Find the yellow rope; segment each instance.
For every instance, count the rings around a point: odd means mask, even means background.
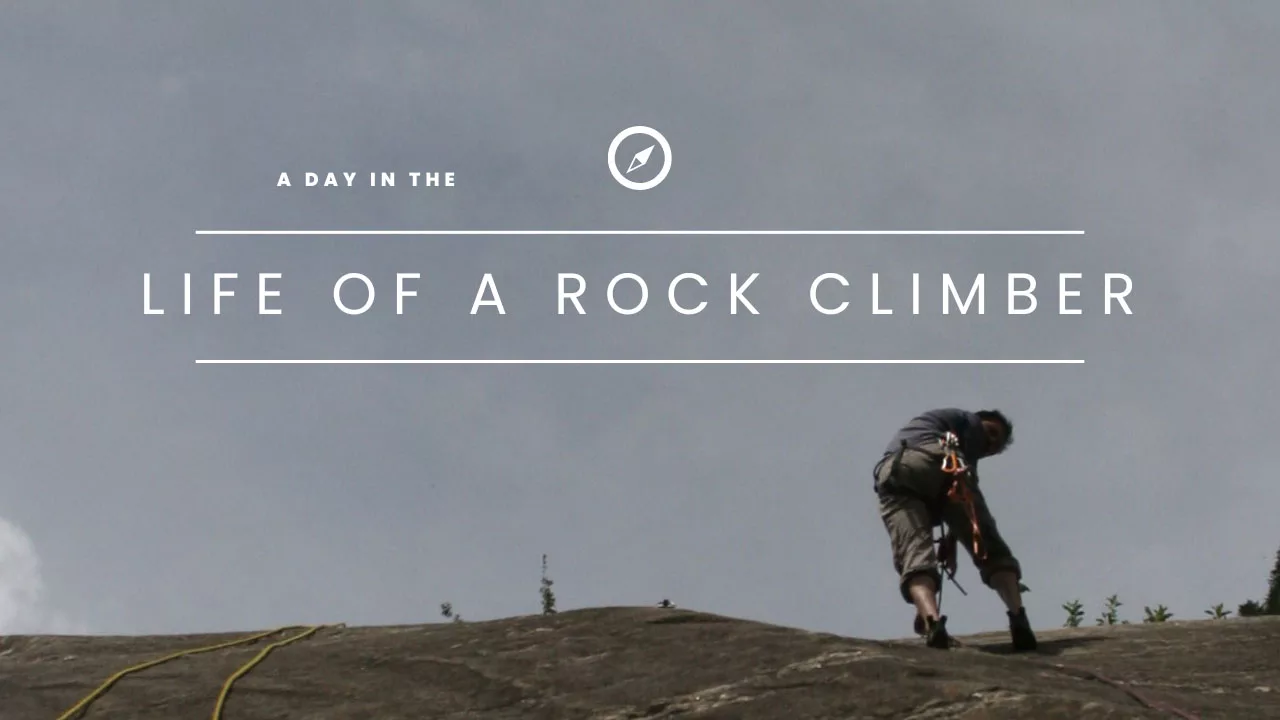
[[[226,680],[218,697],[216,705],[211,720],[221,720],[222,712],[233,684],[260,662],[273,650],[305,638],[317,632],[321,626],[312,626],[303,632],[293,636],[268,645],[262,649],[256,657],[241,667]]]
[[[288,626],[269,631],[260,633],[232,641],[209,646],[181,651],[153,660],[129,667],[116,673],[102,683],[99,687],[57,718],[57,720],[69,720],[85,710],[89,704],[102,695],[124,676],[143,670],[186,656],[218,650],[251,643],[266,637],[298,626]]]

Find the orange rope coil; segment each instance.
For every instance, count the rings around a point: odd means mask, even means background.
[[[959,439],[949,431],[941,441],[945,452],[941,468],[943,472],[952,476],[952,480],[946,494],[947,499],[962,505],[972,526],[972,535],[973,551],[976,558],[986,560],[987,553],[982,543],[980,524],[978,519],[974,497],[967,481],[968,467],[959,453]]]

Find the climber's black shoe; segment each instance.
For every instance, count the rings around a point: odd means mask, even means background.
[[[946,623],[947,617],[944,615],[937,618],[927,618],[924,623],[925,627],[924,636],[928,647],[939,649],[950,649],[950,638],[946,629]]]
[[[1034,633],[1031,629],[1024,606],[1015,613],[1008,612],[1010,631],[1014,652],[1027,652],[1035,650],[1037,646],[1037,641]]]

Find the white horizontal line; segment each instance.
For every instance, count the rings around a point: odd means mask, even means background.
[[[1084,230],[196,230],[195,235],[202,236],[846,236],[906,235],[918,236],[968,235],[972,236],[993,235],[1085,235]]]
[[[1011,364],[1085,364],[1084,359],[196,359],[195,364],[278,365],[896,365],[929,364],[933,365],[964,364],[1004,365]]]

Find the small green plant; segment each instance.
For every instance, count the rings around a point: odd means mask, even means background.
[[[1203,613],[1216,620],[1225,619],[1232,614],[1232,611],[1224,609],[1224,603],[1219,603],[1204,611]]]
[[[552,590],[553,582],[547,575],[547,554],[542,554],[542,574],[540,592],[542,607],[542,613],[545,615],[555,614],[557,612],[555,606],[556,598]]]
[[[453,613],[453,608],[451,602],[445,602],[440,605],[440,613],[445,619],[455,620],[456,618]]]
[[[454,614],[452,604],[448,602],[445,602],[440,605],[440,609],[442,616],[455,622],[463,622],[462,617]]]
[[[1114,594],[1105,599],[1104,611],[1095,621],[1097,626],[1110,625],[1114,625],[1119,623],[1118,616],[1118,609],[1124,604],[1118,600],[1118,595]]]
[[[1244,603],[1240,604],[1237,609],[1237,613],[1239,617],[1251,617],[1260,616],[1265,614],[1263,606],[1258,602],[1253,600],[1249,600]]]
[[[1067,612],[1068,617],[1063,627],[1079,627],[1084,617],[1084,612],[1082,603],[1078,599],[1061,606]]]
[[[1167,607],[1162,604],[1157,606],[1154,610],[1148,606],[1144,606],[1144,623],[1160,623],[1165,622],[1172,618],[1173,614],[1169,611]]]

